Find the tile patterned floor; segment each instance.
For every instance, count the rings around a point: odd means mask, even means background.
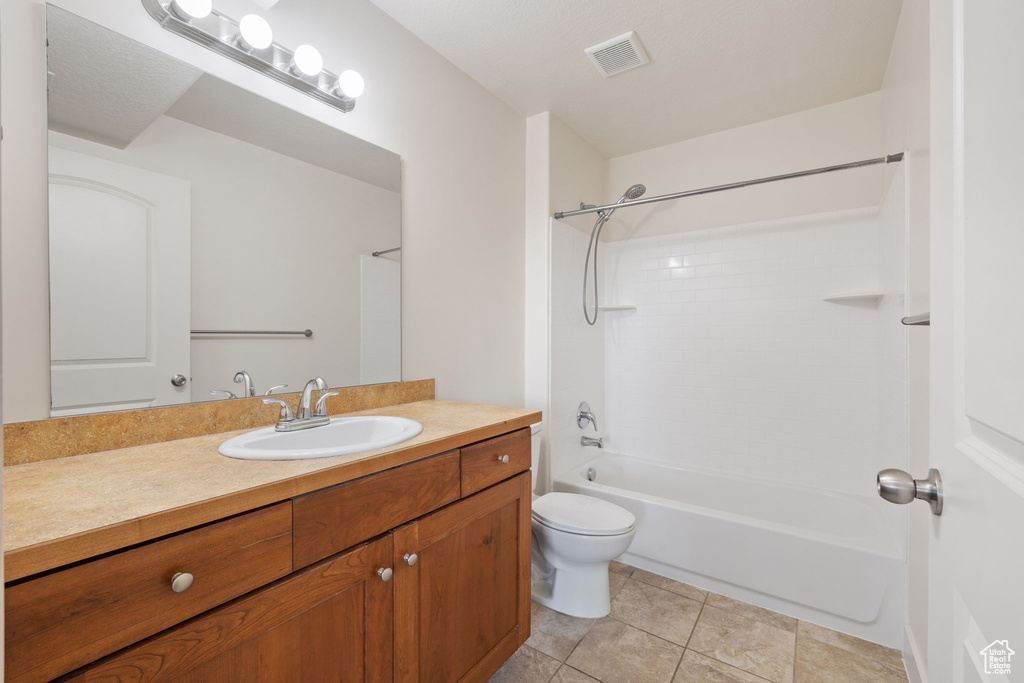
[[[491,679],[494,683],[907,683],[900,653],[882,646],[684,584],[621,563],[611,563],[612,612],[604,619],[581,619],[561,614],[534,603],[530,638]]]

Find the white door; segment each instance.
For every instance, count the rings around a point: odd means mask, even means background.
[[[931,203],[932,239],[930,458],[945,484],[945,510],[933,519],[929,544],[929,634],[926,681],[1024,681],[1024,244],[1024,23],[1024,4],[1018,0],[932,0],[932,97]],[[996,673],[1008,664],[1012,673]]]
[[[190,185],[184,180],[53,147],[49,150],[49,219],[51,335],[51,416],[59,416],[189,402],[190,324]],[[178,374],[187,382],[177,387],[172,380]]]

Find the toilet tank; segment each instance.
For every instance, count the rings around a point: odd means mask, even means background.
[[[535,485],[535,489],[539,473],[539,467],[541,443],[541,433],[542,423],[536,423],[531,426],[531,463]]]

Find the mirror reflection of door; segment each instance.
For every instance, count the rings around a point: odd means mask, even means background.
[[[102,411],[141,408],[188,402],[190,386],[171,383],[176,374],[190,378],[190,268],[190,186],[187,181],[51,146],[49,186],[50,197],[51,417]]]

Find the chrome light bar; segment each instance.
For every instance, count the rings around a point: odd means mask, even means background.
[[[254,46],[243,37],[243,28],[239,22],[213,9],[209,2],[190,0],[141,0],[145,9],[162,27],[289,86],[346,113],[355,109],[355,98],[362,94],[363,84],[361,77],[353,71],[345,71],[340,76],[322,68],[322,61],[317,51],[307,44],[293,51],[271,40],[270,26],[260,19],[257,24],[267,44],[263,47]],[[201,7],[197,12],[194,6]]]

